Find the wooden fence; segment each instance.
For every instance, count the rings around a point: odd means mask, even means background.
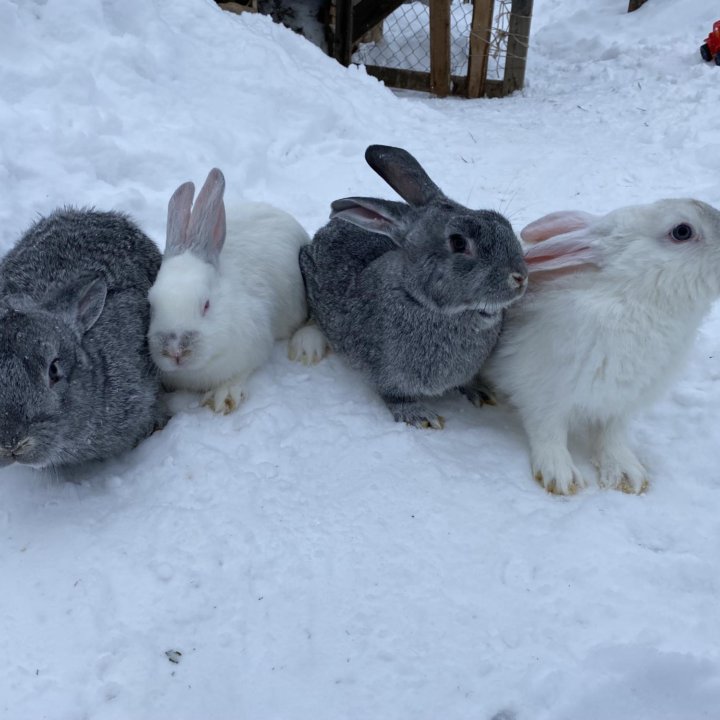
[[[425,0],[429,7],[429,72],[383,65],[365,64],[367,72],[393,87],[432,92],[440,97],[452,94],[473,98],[484,96],[503,96],[523,87],[533,4],[533,0],[512,0],[506,29],[496,27],[496,0],[472,0],[472,19],[467,29],[468,58],[465,73],[453,74],[450,61],[451,43],[451,0]],[[360,39],[383,22],[403,5],[403,0],[336,0],[334,26],[331,30],[331,54],[345,66],[351,63]],[[504,52],[504,71],[501,78],[490,78],[488,74],[491,46]]]

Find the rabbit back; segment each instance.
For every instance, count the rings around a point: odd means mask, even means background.
[[[221,282],[233,288],[227,299],[234,310],[238,322],[252,314],[243,308],[251,297],[259,313],[264,308],[264,318],[275,340],[287,339],[306,318],[307,308],[302,277],[298,263],[298,254],[302,246],[311,241],[305,230],[290,214],[266,203],[244,203],[229,207],[226,239],[220,258]]]
[[[127,217],[118,212],[102,212],[65,208],[39,220],[25,232],[22,238],[0,261],[0,293],[20,293],[39,298],[55,283],[75,274],[102,275],[107,281],[109,290],[128,288],[147,292],[159,271],[161,256],[155,244]]]
[[[305,283],[308,301],[312,315],[322,329],[331,345],[339,352],[346,352],[357,345],[354,329],[362,332],[358,326],[359,317],[366,316],[371,310],[365,299],[366,284],[378,284],[377,274],[365,275],[365,270],[374,262],[388,253],[396,252],[397,248],[389,238],[350,225],[338,219],[334,219],[316,232],[312,243],[302,248],[300,254],[300,266]]]

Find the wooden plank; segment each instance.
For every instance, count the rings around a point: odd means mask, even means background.
[[[354,7],[353,28],[353,40],[356,41],[366,33],[381,22],[389,15],[393,13],[399,6],[403,4],[404,0],[362,0]]]
[[[507,52],[504,77],[505,94],[509,94],[523,87],[525,74],[533,4],[533,0],[513,0],[508,31],[508,36]]]
[[[468,97],[468,77],[465,75],[461,76],[451,75],[451,94],[464,97]],[[485,84],[484,95],[486,97],[496,98],[504,96],[504,82],[497,80],[487,80]]]
[[[629,0],[628,12],[632,12],[640,8],[647,0]]]
[[[416,71],[370,65],[365,65],[366,72],[382,81],[387,85],[391,87],[426,92],[430,92],[430,74],[425,72]]]
[[[379,79],[389,87],[424,92],[430,92],[430,74],[426,72],[416,71],[378,66],[368,65],[364,67],[368,74]],[[467,77],[454,75],[451,78],[451,94],[465,96],[467,92]],[[488,81],[486,85],[486,93],[488,97],[502,97],[505,85],[500,81]]]
[[[336,0],[336,5],[335,28],[333,39],[333,56],[343,65],[348,66],[351,61],[353,42],[352,36],[353,32],[353,9],[352,0]]]
[[[467,98],[477,98],[484,94],[487,75],[493,15],[495,0],[474,0],[474,4],[469,42],[468,80],[467,85]]]
[[[229,12],[237,14],[241,14],[245,12],[257,13],[257,0],[253,0],[247,4],[233,1],[227,1],[223,0],[222,2],[218,2],[220,8]]]
[[[429,0],[430,18],[430,77],[431,91],[440,97],[448,96],[450,89],[450,0]]]

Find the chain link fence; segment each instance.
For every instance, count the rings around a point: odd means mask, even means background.
[[[489,45],[487,79],[501,80],[504,76],[507,56],[512,0],[496,0],[490,40]]]
[[[403,4],[365,37],[371,42],[362,42],[351,60],[356,63],[418,71],[429,72],[430,68],[429,17],[429,7],[420,0]]]
[[[353,63],[425,72],[430,72],[430,21],[428,4],[420,0],[404,3],[381,24],[368,34],[353,56]],[[469,51],[473,12],[473,0],[452,0],[450,21],[451,47],[451,75],[465,75],[468,70]],[[489,52],[488,79],[502,79],[504,71],[512,0],[496,0]]]

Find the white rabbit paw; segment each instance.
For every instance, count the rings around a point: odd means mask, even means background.
[[[628,448],[622,448],[611,454],[606,451],[594,461],[598,469],[600,487],[615,489],[628,494],[641,494],[649,488],[649,480],[646,469],[633,453]]]
[[[570,455],[566,448],[558,448],[534,454],[532,466],[533,475],[536,481],[550,493],[560,495],[573,495],[580,489],[586,487],[586,482],[577,468],[574,464]]]
[[[432,411],[428,410],[425,406],[418,402],[405,400],[396,400],[384,398],[388,408],[396,422],[404,422],[411,426],[423,429],[443,429],[445,421],[443,417]]]
[[[292,361],[296,361],[300,362],[304,365],[313,365],[318,363],[324,358],[327,353],[329,348],[326,338],[316,325],[312,324],[307,324],[297,330],[289,341],[288,352],[288,358]]]
[[[237,409],[240,404],[247,398],[243,387],[239,384],[225,384],[213,390],[206,392],[202,399],[202,405],[217,413],[221,413],[225,415],[229,414]]]

